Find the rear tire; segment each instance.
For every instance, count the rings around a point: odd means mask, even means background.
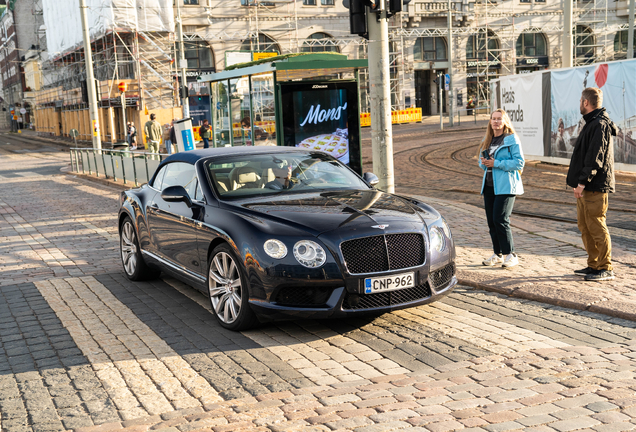
[[[235,331],[247,330],[259,323],[249,304],[249,283],[243,265],[234,252],[226,243],[218,246],[212,251],[208,264],[208,294],[213,312],[219,323],[224,328]]]
[[[159,275],[159,271],[149,267],[144,260],[139,245],[136,230],[130,217],[126,216],[123,221],[120,231],[120,254],[124,271],[128,279],[135,281],[140,281],[155,278]]]

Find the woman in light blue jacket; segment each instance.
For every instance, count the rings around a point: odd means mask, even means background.
[[[486,266],[494,266],[501,263],[503,267],[512,267],[518,265],[518,258],[514,250],[514,244],[510,224],[510,215],[513,208],[516,195],[523,195],[523,187],[520,174],[525,162],[519,139],[515,132],[508,115],[503,109],[497,109],[492,113],[485,137],[481,144],[479,151],[479,165],[484,171],[481,192],[484,198],[484,203],[494,254],[482,263]]]

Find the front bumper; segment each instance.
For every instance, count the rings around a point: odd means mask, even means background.
[[[422,305],[434,302],[449,294],[457,283],[454,262],[449,264],[429,274],[425,281],[420,279],[420,284],[414,287],[391,291],[371,294],[363,294],[347,290],[345,286],[334,288],[329,288],[331,291],[326,300],[320,307],[304,306],[290,306],[254,299],[250,299],[250,305],[261,321],[266,321],[290,319],[313,319],[342,318],[372,314],[379,314]],[[311,289],[319,288],[315,286]]]

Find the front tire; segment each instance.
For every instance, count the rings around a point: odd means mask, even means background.
[[[208,264],[208,293],[212,309],[220,325],[228,330],[239,331],[249,329],[255,325],[258,321],[249,304],[249,284],[240,260],[228,245],[223,244],[216,247],[211,254]]]
[[[157,277],[159,272],[148,267],[143,258],[139,245],[135,228],[130,218],[126,216],[122,224],[120,231],[120,254],[124,271],[128,279],[135,281],[140,281],[150,279]]]

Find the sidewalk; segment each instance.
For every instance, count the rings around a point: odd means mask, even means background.
[[[492,254],[491,243],[483,210],[471,205],[425,197],[419,197],[435,206],[448,219],[457,247],[458,280],[461,284],[524,299],[636,321],[636,251],[613,247],[612,258],[617,279],[602,283],[588,282],[573,274],[573,270],[586,267],[586,255],[580,235],[568,230],[572,224],[537,219],[512,216],[512,220],[515,248],[519,255],[520,266],[509,269],[482,266],[481,261]]]

